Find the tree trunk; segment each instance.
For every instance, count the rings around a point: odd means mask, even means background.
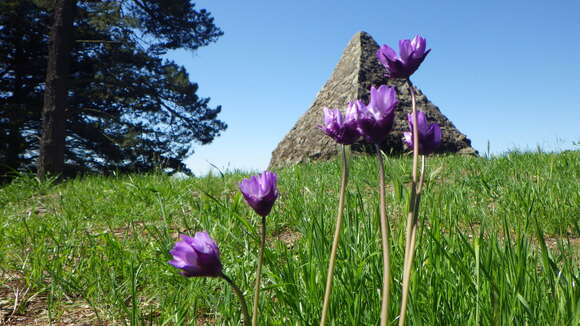
[[[65,109],[68,86],[69,57],[72,42],[73,16],[74,0],[56,0],[54,10],[54,19],[50,34],[47,71],[42,116],[42,133],[40,143],[40,151],[37,174],[39,178],[44,178],[48,175],[58,175],[63,172],[64,164],[65,138]]]

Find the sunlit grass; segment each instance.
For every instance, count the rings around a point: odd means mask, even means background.
[[[0,190],[0,308],[12,312],[15,289],[29,290],[18,313],[27,314],[26,300],[41,300],[47,307],[46,317],[57,321],[73,304],[87,305],[97,319],[114,324],[190,325],[197,319],[222,326],[240,323],[239,301],[220,279],[185,279],[167,262],[177,234],[207,230],[220,245],[225,272],[239,284],[250,300],[257,252],[259,221],[240,195],[237,184],[247,174],[231,173],[220,176],[175,180],[163,175],[140,175],[109,177],[91,176],[59,184],[41,183],[24,175]],[[554,153],[512,153],[490,159],[453,156],[436,157],[428,159],[428,185],[421,202],[420,227],[408,312],[408,325],[577,325],[580,321],[579,252],[580,186],[580,152]],[[269,218],[268,245],[265,254],[261,315],[262,325],[315,325],[319,319],[338,195],[339,165],[335,161],[301,165],[278,171],[280,196]],[[347,198],[344,230],[339,248],[329,320],[336,325],[377,325],[379,317],[382,262],[380,248],[376,163],[374,157],[353,157]],[[393,240],[392,260],[394,280],[390,316],[397,319],[403,258],[405,211],[410,170],[410,158],[390,158],[385,162],[387,179],[387,213],[391,216]]]

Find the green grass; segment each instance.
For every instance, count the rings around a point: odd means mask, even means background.
[[[220,245],[225,272],[239,284],[250,303],[258,241],[258,218],[246,205],[236,186],[246,173],[231,173],[221,176],[177,180],[161,175],[136,175],[111,177],[91,176],[54,184],[23,176],[0,190],[0,309],[13,311],[15,290],[29,290],[18,299],[16,313],[26,315],[38,300],[46,310],[46,318],[57,321],[73,308],[83,305],[104,324],[190,325],[201,319],[220,325],[234,325],[240,322],[239,304],[224,280],[207,278],[185,279],[167,261],[178,232],[191,234],[206,229]],[[579,245],[580,191],[580,151],[558,153],[511,153],[492,159],[451,156],[428,158],[428,185],[422,201],[417,249],[407,317],[409,325],[576,325],[580,323]],[[268,219],[268,247],[265,254],[261,320],[263,325],[314,325],[318,323],[338,197],[339,167],[335,161],[296,166],[278,171],[281,195]],[[345,215],[345,226],[338,253],[334,287],[329,319],[335,325],[377,325],[379,318],[382,262],[380,248],[376,163],[373,157],[356,157],[352,160]],[[394,281],[390,316],[398,317],[404,241],[405,212],[411,162],[406,157],[386,160],[388,214],[391,219],[393,242],[392,258]]]

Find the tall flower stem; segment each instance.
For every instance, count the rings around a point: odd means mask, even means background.
[[[390,255],[389,224],[388,218],[386,214],[385,193],[385,180],[384,165],[381,152],[379,146],[375,143],[379,175],[380,212],[380,219],[381,235],[383,254],[383,285],[382,294],[381,317],[380,325],[384,326],[388,325],[389,319],[389,310],[390,288],[391,279],[390,270]]]
[[[410,189],[410,196],[407,221],[406,226],[406,238],[404,264],[403,274],[405,275],[407,267],[409,250],[409,246],[411,238],[411,234],[413,226],[415,201],[417,188],[417,170],[419,150],[419,139],[415,95],[413,86],[410,80],[407,78],[407,85],[411,96],[412,106],[412,118],[413,128],[412,132],[413,142],[413,155],[412,178]],[[405,295],[403,291],[403,300],[406,300]],[[402,286],[405,287],[405,281]]]
[[[421,166],[420,177],[415,191],[412,191],[412,196],[410,205],[411,227],[407,226],[407,246],[405,250],[405,258],[403,276],[403,281],[402,296],[401,309],[399,321],[399,326],[403,326],[405,322],[406,312],[412,267],[415,251],[416,238],[418,226],[418,218],[421,196],[424,182],[425,156],[421,155]]]
[[[412,104],[412,109],[413,133],[412,138],[413,136],[413,159],[412,176],[413,186],[415,187],[417,183],[417,172],[419,152],[419,146],[420,148],[419,139],[418,126],[416,104],[416,96],[414,91],[414,87],[411,81],[407,78],[407,84],[410,92]]]
[[[339,197],[339,202],[335,230],[328,267],[325,291],[320,326],[324,326],[327,318],[333,284],[333,277],[336,259],[337,250],[341,233],[345,198],[346,188],[348,180],[348,170],[345,145],[341,145],[342,163],[342,173]]]
[[[266,216],[262,216],[261,231],[261,237],[260,242],[258,262],[256,272],[256,276],[254,294],[253,303],[252,322],[252,326],[256,326],[258,321],[259,299],[261,284],[261,272],[263,261],[265,243],[266,233]]]
[[[413,142],[413,155],[412,178],[410,193],[409,208],[406,229],[406,241],[404,261],[403,274],[402,297],[401,308],[399,320],[399,326],[403,326],[405,322],[406,307],[408,300],[409,284],[413,257],[414,255],[414,233],[416,235],[417,217],[419,202],[419,191],[421,187],[419,183],[417,170],[420,144],[419,139],[415,92],[411,81],[407,79],[407,84],[411,96],[412,108],[412,120],[413,128],[412,132]]]
[[[248,311],[247,305],[244,297],[241,291],[237,285],[228,277],[224,274],[223,273],[219,276],[222,278],[231,286],[234,292],[238,297],[241,305],[241,308],[243,316],[243,325],[245,326],[249,326],[250,324],[250,317]]]

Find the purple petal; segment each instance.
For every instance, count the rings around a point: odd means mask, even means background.
[[[384,66],[388,66],[388,61],[393,61],[397,60],[397,55],[395,51],[392,48],[385,44],[380,47],[377,51],[376,55],[378,59]]]
[[[207,232],[197,232],[194,237],[194,241],[192,247],[199,253],[219,255],[219,250],[215,241],[211,238]]]
[[[186,243],[190,245],[193,244],[194,240],[194,239],[184,234],[180,234],[180,238]]]
[[[426,116],[422,111],[417,111],[417,120],[419,136],[424,136],[428,133],[429,127]]]
[[[407,63],[411,54],[412,54],[413,50],[410,40],[404,39],[406,40],[400,40],[399,43],[400,61],[404,62],[402,63]]]
[[[173,260],[169,263],[178,268],[182,268],[188,265],[196,265],[198,256],[194,249],[190,245],[183,241],[177,242],[172,250],[170,250],[170,254],[173,256]]]
[[[390,113],[395,107],[398,102],[396,96],[396,91],[394,87],[389,87],[385,85],[381,85],[378,89],[373,86],[371,88],[371,93],[369,106],[371,111],[377,118],[381,118]]]
[[[433,140],[432,142],[435,148],[433,149],[435,149],[440,145],[442,137],[442,134],[440,126],[437,124],[433,124]]]
[[[372,87],[371,90],[371,99],[369,105],[360,111],[360,115],[358,119],[358,128],[359,132],[365,139],[368,143],[379,143],[384,140],[392,128],[394,117],[394,108],[397,102],[392,100],[391,94],[393,90],[384,85],[378,88]]]
[[[412,133],[410,132],[404,132],[403,135],[403,140],[408,147],[411,148],[413,147]]]
[[[326,126],[333,122],[333,118],[331,110],[325,107],[324,109],[323,107],[324,117],[324,125]]]
[[[356,121],[359,117],[361,112],[361,105],[355,102],[349,102],[349,103],[346,110],[345,117],[345,123],[349,123],[356,122]]]
[[[426,44],[426,40],[420,36],[418,35],[417,35],[411,40],[411,44],[414,49],[415,54],[421,56],[419,55],[423,55],[425,52]]]
[[[251,178],[249,179],[244,179],[240,182],[239,186],[242,193],[245,195],[249,193],[253,193],[254,191],[254,183],[253,183]]]
[[[428,124],[426,115],[423,112],[417,111],[419,147],[420,154],[426,155],[431,153],[440,145],[441,139],[441,130],[438,124]],[[403,139],[409,148],[413,148],[413,143],[412,130],[413,132],[412,114],[408,114],[409,125],[411,132],[406,132]]]

